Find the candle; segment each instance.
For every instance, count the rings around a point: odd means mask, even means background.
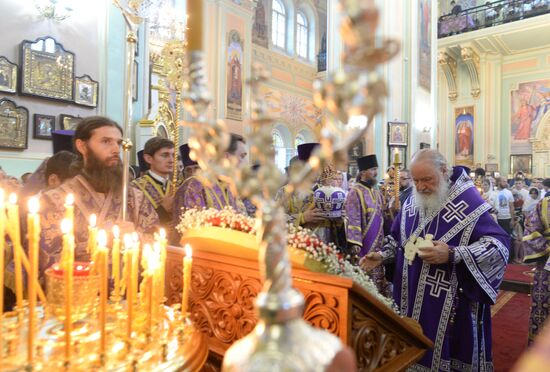
[[[97,222],[97,218],[96,214],[91,214],[89,218],[89,222],[88,231],[89,235],[88,236],[87,252],[92,258],[97,242],[97,228],[96,226]]]
[[[399,164],[400,162],[399,151],[396,147],[394,151],[394,164]]]
[[[113,297],[115,301],[118,301],[120,297],[120,236],[120,229],[116,224],[113,228],[113,235],[112,258],[112,274],[114,282]]]
[[[28,302],[29,314],[27,340],[27,362],[32,364],[34,356],[34,341],[36,320],[35,318],[36,296],[37,296],[36,281],[38,277],[38,256],[40,229],[40,221],[38,213],[39,205],[38,199],[35,197],[31,197],[28,202],[28,211],[29,211],[27,220],[28,234],[28,240],[30,267],[28,274],[29,278],[28,296],[29,298]]]
[[[144,259],[143,261],[146,267],[144,267],[144,276],[145,284],[143,288],[145,293],[143,294],[145,298],[146,302],[147,320],[147,332],[149,336],[152,330],[153,310],[153,285],[155,260],[154,255],[149,244],[145,244],[143,253]]]
[[[0,352],[0,360],[1,362],[3,351],[3,342],[4,338],[2,335],[3,314],[4,292],[4,261],[5,239],[5,222],[4,190],[0,188]]]
[[[134,253],[133,242],[130,234],[126,234],[124,237],[125,250],[124,255],[124,267],[126,283],[126,291],[127,313],[127,339],[128,345],[131,340],[133,317],[133,299],[132,276],[132,266]]]
[[[164,302],[165,296],[165,273],[166,265],[167,249],[167,245],[166,232],[164,228],[161,228],[159,232],[160,258],[160,269],[158,274],[159,276],[160,286],[159,290],[160,302],[161,306]]]
[[[137,301],[138,288],[139,270],[138,268],[140,252],[140,243],[138,234],[135,232],[133,232],[132,235],[133,246],[135,251],[132,258],[132,266],[131,277],[132,283],[133,301]]]
[[[193,51],[202,51],[203,49],[202,31],[203,17],[203,0],[187,0],[187,34],[188,50]]]
[[[15,282],[16,306],[19,311],[23,311],[23,292],[21,256],[23,252],[21,248],[19,213],[17,202],[17,196],[14,192],[9,195],[8,214],[8,227],[9,233],[13,246],[15,273]]]
[[[182,308],[181,310],[182,316],[186,316],[188,308],[188,300],[191,281],[192,263],[192,250],[189,244],[185,244],[185,256],[183,259],[183,283],[182,304]]]
[[[65,206],[65,218],[69,220],[71,224],[71,233],[73,233],[74,223],[74,196],[71,192],[66,196],[64,208]]]
[[[65,297],[65,319],[64,323],[65,339],[65,355],[66,361],[70,361],[71,355],[71,349],[72,315],[72,295],[73,279],[74,245],[74,237],[72,234],[72,222],[68,219],[63,219],[61,223],[61,227],[63,234],[63,246],[61,266],[62,266],[64,271]]]
[[[108,251],[106,247],[107,243],[107,236],[104,230],[100,230],[98,234],[97,260],[96,264],[99,265],[100,283],[100,309],[99,313],[100,329],[100,354],[104,356],[106,349],[106,312],[108,292]]]

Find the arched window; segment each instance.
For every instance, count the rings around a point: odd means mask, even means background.
[[[272,39],[273,45],[280,48],[285,49],[286,27],[286,11],[281,1],[279,0],[273,0],[272,7]]]
[[[279,131],[275,129],[272,132],[273,144],[275,152],[275,162],[278,168],[282,171],[284,171],[286,164],[286,160],[287,156],[286,149],[284,143],[283,137]]]
[[[297,35],[296,45],[297,55],[302,58],[308,59],[308,53],[309,47],[308,43],[309,27],[307,19],[303,13],[299,12],[297,15],[297,31],[296,29]]]

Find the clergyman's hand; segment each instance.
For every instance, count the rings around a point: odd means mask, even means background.
[[[306,211],[303,214],[304,218],[304,222],[307,223],[316,224],[321,222],[325,220],[325,217],[323,212],[319,209],[318,208],[314,208]]]
[[[419,248],[418,254],[421,259],[427,263],[432,264],[441,264],[449,262],[449,256],[450,252],[449,247],[446,243],[439,241],[433,241],[434,245],[433,247],[423,247]]]
[[[171,213],[173,209],[173,207],[174,195],[170,193],[171,194],[167,194],[163,199],[161,203],[161,205],[167,212]]]
[[[377,252],[371,252],[366,255],[360,260],[359,264],[364,270],[368,272],[375,268],[381,264],[383,258],[381,254]]]

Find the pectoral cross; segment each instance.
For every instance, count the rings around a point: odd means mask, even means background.
[[[434,247],[433,240],[433,234],[427,234],[424,238],[420,237],[416,238],[413,234],[409,240],[404,247],[405,251],[404,255],[407,260],[409,265],[411,265],[417,253],[419,252],[420,248],[430,247]]]

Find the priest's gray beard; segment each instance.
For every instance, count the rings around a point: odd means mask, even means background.
[[[419,193],[415,186],[413,189],[415,200],[415,202],[417,209],[425,211],[424,212],[426,216],[440,209],[445,203],[447,199],[449,191],[450,185],[449,181],[446,181],[440,174],[440,183],[435,193],[433,193],[430,195]]]

